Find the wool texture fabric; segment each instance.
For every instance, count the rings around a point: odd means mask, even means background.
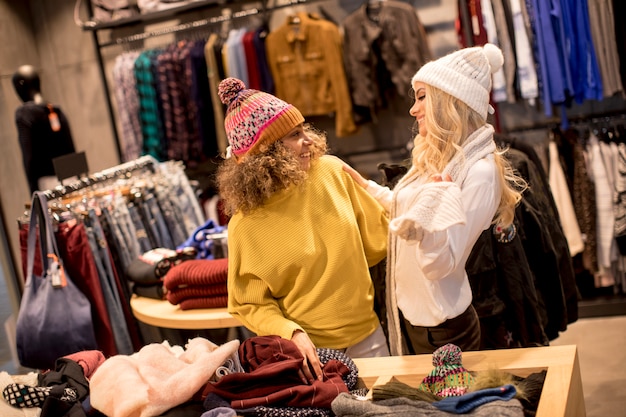
[[[489,101],[492,84],[492,74],[496,72],[502,67],[504,60],[502,52],[496,45],[488,43],[483,46],[467,48],[456,51],[436,60],[429,62],[420,68],[412,79],[412,86],[418,81],[440,89],[465,103],[486,120],[489,109]]]
[[[179,346],[170,346],[164,342],[160,344],[154,343],[148,344],[132,355],[116,355],[109,358],[96,370],[90,382],[90,400],[92,407],[108,416],[116,417],[123,416],[147,417],[160,415],[172,408],[187,402],[208,382],[217,369],[221,365],[238,350],[240,342],[236,339],[219,346],[204,338],[197,337],[188,341],[184,349]]]
[[[411,417],[419,416],[422,417],[449,417],[453,414],[437,409],[433,404],[423,401],[417,401],[402,397],[394,398],[378,401],[365,401],[350,394],[340,393],[332,403],[332,410],[336,417]],[[520,403],[517,399],[507,401],[493,401],[474,409],[470,415],[473,417],[524,417],[524,412]]]
[[[227,137],[231,152],[237,156],[255,153],[262,144],[268,145],[280,139],[295,127],[304,122],[304,117],[296,107],[268,93],[252,89],[246,89],[244,82],[236,78],[230,77],[220,82],[218,92],[220,99],[227,107],[224,123]]]
[[[227,284],[228,272],[228,258],[198,260],[197,259],[185,261],[171,268],[164,278],[164,286],[167,290],[166,299],[172,304],[177,305],[183,310],[206,308],[222,308],[227,306],[228,298]]]
[[[188,260],[172,267],[165,276],[162,284],[170,291],[185,287],[194,286],[205,286],[219,284],[224,284],[227,282],[228,268],[228,258],[222,258],[210,260]]]
[[[461,349],[456,345],[449,343],[437,349],[433,354],[432,361],[434,368],[423,380],[418,388],[422,390],[430,392],[440,397],[460,396],[466,394],[474,379],[470,372],[462,366],[462,356]]]
[[[209,298],[214,297],[227,296],[227,283],[221,284],[192,286],[176,289],[167,293],[165,298],[173,304],[177,304],[182,301],[195,298]]]
[[[457,153],[444,169],[442,176],[450,175],[453,181],[432,182],[425,184],[415,196],[415,202],[411,205],[417,209],[403,215],[397,216],[390,221],[389,230],[404,239],[418,241],[422,239],[424,231],[431,232],[444,230],[456,224],[465,224],[466,220],[465,212],[461,203],[461,186],[466,177],[469,170],[475,163],[496,151],[496,146],[493,139],[494,127],[486,123],[470,135],[464,142],[462,152]],[[406,182],[403,178],[398,184],[399,188]]]
[[[325,155],[312,162],[306,183],[271,196],[264,208],[245,215],[239,212],[232,217],[228,225],[229,265],[229,312],[254,333],[262,335],[278,335],[290,339],[295,329],[305,330],[315,345],[330,348],[343,349],[373,333],[380,323],[373,307],[374,290],[368,267],[378,263],[387,256],[387,218],[383,207],[378,203],[342,169],[342,161],[332,155]],[[297,221],[286,221],[286,213],[297,213]],[[281,311],[271,307],[276,305],[276,297],[281,297]],[[344,313],[346,305],[352,306],[349,315]],[[311,279],[311,271],[316,271],[315,280]],[[286,319],[290,317],[298,317],[298,322]],[[323,242],[323,250],[314,242]],[[324,257],[323,266],[320,262],[320,255]],[[285,298],[280,294],[294,294]],[[311,252],[313,256],[302,256]]]
[[[78,352],[68,355],[64,356],[63,359],[74,361],[80,365],[83,371],[84,375],[86,379],[90,379],[93,374],[98,367],[104,362],[106,358],[102,352],[98,350],[87,350]]]
[[[226,294],[221,296],[202,297],[190,298],[186,299],[179,302],[178,305],[181,310],[204,309],[219,308],[223,308],[227,307],[228,298]]]
[[[431,403],[442,399],[442,398],[428,391],[415,388],[398,380],[396,377],[392,377],[391,380],[384,384],[380,385],[374,385],[372,388],[372,401],[378,401],[393,398],[402,397],[417,401],[423,401]]]
[[[468,393],[460,396],[452,396],[433,403],[434,406],[441,410],[456,414],[464,414],[469,413],[477,407],[490,402],[500,400],[506,401],[514,398],[517,392],[516,388],[513,385],[509,384],[501,387],[491,388]]]

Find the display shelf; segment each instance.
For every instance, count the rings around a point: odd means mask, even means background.
[[[186,14],[190,12],[199,11],[208,7],[213,7],[227,4],[220,0],[202,0],[200,1],[192,1],[180,6],[154,12],[136,15],[131,17],[118,19],[108,22],[102,22],[90,21],[84,22],[82,28],[86,31],[95,31],[107,29],[112,29],[141,24],[157,23],[171,19],[179,15]]]
[[[226,308],[195,309],[183,310],[178,306],[172,304],[166,300],[160,300],[133,295],[130,301],[131,308],[134,316],[141,322],[157,327],[177,329],[214,329],[229,328],[241,326],[241,324],[238,320],[228,313]]]
[[[496,369],[508,372],[521,377],[526,377],[532,373],[547,370],[539,402],[536,417],[586,417],[581,375],[576,345],[559,346],[477,351],[473,352],[463,352],[462,357],[463,366],[470,371],[477,372]],[[357,358],[353,359],[358,369],[360,382],[369,388],[386,383],[392,376],[411,386],[417,387],[433,368],[432,355],[410,355],[378,358]]]

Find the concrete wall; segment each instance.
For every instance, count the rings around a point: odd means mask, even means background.
[[[19,242],[16,219],[24,212],[24,203],[30,201],[30,194],[23,168],[21,154],[14,119],[15,109],[22,104],[13,87],[11,79],[18,66],[27,64],[35,66],[39,71],[44,99],[60,106],[68,117],[77,151],[85,151],[91,172],[97,171],[119,163],[113,132],[108,114],[91,33],[82,31],[73,21],[74,0],[38,0],[24,1],[0,0],[0,103],[0,141],[2,148],[0,155],[0,203],[7,239],[2,241],[3,251],[15,261],[18,268],[11,268],[10,260],[2,259],[3,272],[9,288],[15,280],[15,270],[20,274]]]

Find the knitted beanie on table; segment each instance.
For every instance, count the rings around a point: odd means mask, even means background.
[[[474,378],[469,371],[462,366],[461,353],[461,349],[456,345],[449,343],[437,349],[433,354],[432,361],[434,368],[423,380],[419,387],[422,390],[428,391],[440,397],[444,397],[464,395],[468,390],[472,383]]]
[[[304,117],[297,108],[268,93],[246,88],[245,84],[241,80],[230,77],[220,82],[218,92],[220,99],[227,107],[224,124],[231,152],[238,157],[247,154],[252,154],[259,150],[261,144],[268,145],[280,139],[295,127],[304,122]]]
[[[419,69],[412,79],[412,85],[419,81],[440,89],[462,101],[485,119],[490,108],[489,97],[492,85],[492,74],[496,72],[502,67],[504,60],[502,52],[496,45],[488,43],[483,46],[466,48],[453,52],[441,58],[427,63]]]

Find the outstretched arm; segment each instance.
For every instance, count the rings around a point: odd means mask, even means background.
[[[343,163],[343,170],[347,172],[355,181],[358,184],[362,187],[366,189],[368,185],[368,181],[356,170],[351,166],[346,163],[347,162],[342,161]]]

